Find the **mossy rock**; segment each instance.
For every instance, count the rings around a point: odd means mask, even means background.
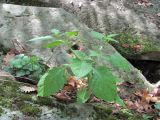
[[[3,114],[4,110],[0,107],[0,115]]]
[[[139,34],[140,35],[132,33],[131,30],[126,30],[128,31],[120,32],[116,39],[120,43],[116,44],[118,43],[111,43],[123,56],[129,59],[144,59],[151,60],[160,61],[160,59],[157,55],[157,53],[158,51],[160,55],[160,49],[158,45],[156,44],[158,43],[151,42],[153,41],[149,38],[147,38]],[[144,58],[143,56],[145,55],[146,57]],[[154,54],[156,55],[153,56],[153,54]],[[151,55],[152,52],[152,56]]]
[[[130,115],[123,112],[121,112],[117,114],[113,114],[112,112],[113,108],[105,107],[104,108],[105,104],[85,104],[69,103],[59,102],[52,97],[49,97],[45,98],[39,97],[38,98],[36,94],[28,94],[22,93],[19,89],[20,86],[26,85],[27,84],[23,83],[16,82],[12,80],[6,80],[2,81],[1,79],[0,84],[0,119],[18,119],[25,119],[27,118],[33,120],[39,119],[42,120],[46,119],[53,120],[70,120],[71,118],[77,120],[90,119],[95,120],[93,119],[110,120],[118,120],[122,119],[124,120],[128,120],[128,118],[132,118],[129,120],[136,119],[138,115],[136,114]],[[4,109],[6,110],[8,111],[4,111]]]

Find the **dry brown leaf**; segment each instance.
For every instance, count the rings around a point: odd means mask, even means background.
[[[58,93],[55,95],[55,99],[56,98],[60,100],[69,101],[72,99],[67,95],[66,96],[65,92],[60,92],[62,93]]]
[[[72,86],[73,87],[77,86],[76,85],[76,83],[77,79],[73,76],[70,76],[68,79],[68,84]]]
[[[82,88],[87,87],[87,83],[83,80],[85,79],[77,79],[76,77],[72,76],[71,75],[68,79],[68,83],[67,84],[72,86],[73,87],[77,87],[77,89],[81,89]]]
[[[101,102],[103,100],[96,98],[98,97],[93,96],[93,98],[89,101],[92,102]]]
[[[37,91],[37,87],[33,86],[21,86],[20,88],[21,92],[28,93],[36,92]]]
[[[74,90],[74,87],[70,85],[66,85],[65,87],[64,85],[63,91],[68,91],[69,92]]]
[[[134,105],[132,101],[128,100],[125,100],[125,104],[130,108],[132,108],[133,104]]]
[[[147,102],[148,104],[150,101],[150,97],[152,96],[150,96],[148,91],[147,90],[143,90],[142,92],[142,96],[141,103],[144,104]]]
[[[77,89],[82,89],[88,86],[86,82],[82,79],[80,79],[76,81],[77,87]]]

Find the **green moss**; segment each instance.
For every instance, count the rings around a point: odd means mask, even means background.
[[[117,113],[113,113],[113,110],[115,110],[115,108],[108,107],[106,106],[102,106],[101,104],[99,105],[94,105],[94,109],[96,112],[97,119],[106,120],[143,120],[142,116],[140,116],[132,111],[127,109],[122,109]]]
[[[9,81],[5,81],[1,86],[0,89],[1,93],[0,91],[0,105],[7,108],[12,108],[13,100],[13,98],[15,98],[17,93],[16,90],[18,88],[17,85],[13,85],[13,83]],[[14,91],[16,92],[13,92]]]
[[[100,105],[95,105],[94,108],[96,111],[103,112],[106,114],[111,114],[112,113],[112,109],[110,108],[105,109],[107,108]]]
[[[4,111],[0,106],[0,117]]]
[[[19,97],[19,100],[24,101],[32,101],[32,96],[28,94],[21,94],[17,97]]]
[[[23,114],[31,116],[39,116],[41,113],[42,112],[41,109],[40,109],[37,107],[30,104],[24,104],[24,105],[20,107],[20,110]]]
[[[121,111],[115,116],[119,119],[128,120],[144,120],[143,117],[133,112],[125,112]],[[129,110],[128,109],[128,111],[129,111]]]
[[[12,106],[12,99],[5,98],[1,96],[0,99],[0,106],[7,108],[11,108]]]
[[[119,42],[119,44],[111,43],[123,56],[128,57],[132,57],[137,56],[143,53],[154,51],[160,50],[158,46],[155,46],[157,45],[153,43],[152,40],[150,40],[146,38],[139,35],[132,34],[130,30],[126,31],[128,32],[124,31],[126,32],[121,32],[117,38],[116,38]]]
[[[15,116],[11,119],[14,120],[18,120],[21,119],[17,116]]]
[[[94,109],[96,112],[96,116],[97,118],[95,119],[108,120],[117,120],[115,116],[112,115],[112,108],[108,108],[101,105],[94,105]]]
[[[50,106],[54,105],[52,104],[53,102],[52,103],[53,99],[52,101],[53,98],[48,98],[50,97],[46,98],[48,97],[37,97],[39,98],[35,101],[33,102],[36,104]]]

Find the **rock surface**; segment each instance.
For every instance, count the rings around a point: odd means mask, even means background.
[[[26,94],[26,93],[21,92],[19,87],[24,86],[32,86],[24,83],[19,83],[10,79],[2,78],[4,79],[0,79],[0,120],[87,120],[93,120],[102,119],[102,120],[107,118],[109,120],[113,119],[114,120],[121,119],[125,120],[132,119],[136,119],[143,120],[142,118],[134,113],[134,115],[131,115],[121,111],[117,114],[113,115],[111,109],[112,108],[107,108],[105,104],[95,104],[97,103],[91,104],[92,103],[81,105],[74,103],[64,103],[56,101],[53,97],[43,98],[37,97],[35,93]]]
[[[43,6],[59,7],[63,8],[67,11],[74,14],[79,17],[81,22],[85,23],[89,27],[101,32],[108,34],[109,33],[116,33],[120,34],[125,32],[125,34],[131,33],[134,37],[135,34],[139,36],[139,37],[132,45],[133,41],[133,38],[126,38],[125,36],[125,39],[129,39],[129,41],[124,40],[121,44],[117,46],[115,45],[118,51],[128,58],[147,60],[153,60],[160,61],[160,60],[158,56],[160,56],[160,19],[159,15],[160,11],[159,6],[160,8],[160,1],[158,0],[154,0],[143,2],[140,0],[91,0],[61,0],[57,1],[49,0],[44,0],[43,3],[39,5],[38,4],[38,2],[42,2],[43,1],[39,0],[34,1],[32,0],[29,2],[26,0],[21,1],[19,0],[11,0],[7,1],[10,3],[21,4],[32,5],[36,5],[37,1],[37,6]],[[139,45],[140,43],[141,47],[140,51],[136,52],[134,52],[134,46]],[[123,48],[123,44],[131,44],[131,47],[127,48]],[[127,52],[125,52],[129,50],[132,49],[132,51]]]
[[[28,40],[35,37],[49,34],[51,29],[55,28],[62,31],[79,30],[81,35],[85,40],[83,44],[88,49],[95,49],[95,46],[102,46],[103,53],[107,55],[117,54],[123,61],[127,62],[110,44],[104,43],[94,39],[90,35],[91,30],[87,26],[83,24],[73,15],[63,10],[64,9],[54,8],[32,7],[4,4],[0,4],[0,12],[1,10],[0,19],[0,25],[1,23],[0,32],[0,44],[2,44],[6,47],[13,48],[11,47],[18,48],[16,45],[13,45],[13,41],[17,40],[17,44],[23,44],[29,52],[29,54],[34,54],[40,57],[45,61],[47,61],[53,53],[51,51],[38,47],[45,44],[47,42],[40,42],[38,41],[34,43],[28,42]],[[1,114],[0,119],[4,120],[16,119],[34,119],[32,120],[39,119],[43,120],[46,119],[50,120],[69,119],[77,120],[89,119],[99,119],[99,117],[103,117],[99,111],[92,106],[80,106],[76,104],[72,104],[68,105],[57,102],[51,98],[37,98],[35,94],[31,95],[27,95],[20,92],[19,87],[26,84],[20,83],[22,84],[12,81],[7,81],[3,78],[0,78],[0,108]],[[107,65],[112,71],[115,75],[125,81],[130,81],[139,84],[139,83],[143,85],[143,83],[148,87],[154,87],[148,83],[141,73],[129,64],[129,69],[127,70],[118,69],[117,64],[113,64],[112,61],[104,61],[100,60],[99,64],[103,65]],[[66,51],[68,49],[61,46],[54,51],[54,56],[51,60],[52,66],[56,66],[58,64],[64,63],[67,58]],[[109,116],[105,109],[104,115],[104,119]],[[81,114],[78,113],[82,110]],[[119,117],[114,119],[120,119]]]
[[[116,33],[120,34],[122,33],[127,36],[127,34],[130,34],[134,36],[139,36],[138,40],[134,40],[134,38],[129,38],[125,37],[122,39],[129,39],[129,41],[127,40],[120,41],[120,45],[115,45],[118,51],[128,58],[132,57],[133,59],[152,60],[160,61],[159,57],[160,55],[160,18],[158,15],[160,12],[160,1],[158,0],[153,0],[149,1],[146,3],[138,1],[132,0],[96,0],[92,1],[80,0],[73,1],[72,5],[68,2],[71,0],[62,0],[62,8],[63,8],[68,11],[75,14],[79,17],[82,22],[89,26],[89,27],[107,34],[110,33]],[[136,45],[141,45],[141,47],[140,51],[138,51],[134,52],[134,47],[136,47]],[[128,44],[132,47],[127,48],[123,48],[123,44]],[[132,49],[132,51],[126,52],[126,50],[129,50]],[[80,5],[81,3],[81,7],[77,7]]]
[[[84,39],[84,46],[88,49],[98,49],[94,47],[97,46],[103,46],[103,50],[104,54],[109,55],[116,54],[118,57],[126,62],[126,60],[110,45],[106,43],[104,43],[94,39],[90,34],[91,29],[88,28],[88,27],[81,23],[79,21],[74,15],[68,13],[62,9],[56,8],[31,7],[15,5],[3,4],[1,4],[0,7],[1,14],[0,15],[0,25],[1,23],[0,32],[0,43],[7,47],[11,48],[16,46],[13,45],[13,40],[15,42],[21,43],[24,45],[28,44],[27,48],[30,53],[34,54],[40,57],[45,61],[47,61],[50,57],[53,54],[51,50],[47,50],[40,47],[38,46],[43,46],[46,42],[39,41],[34,43],[30,42],[26,42],[30,39],[38,36],[47,35],[50,33],[49,31],[54,28],[58,29],[62,31],[79,30],[81,35]],[[143,75],[131,65],[129,65],[128,70],[118,69],[120,68],[117,67],[121,65],[114,63],[111,61],[104,61],[100,60],[98,64],[104,65],[104,64],[111,68],[113,72],[115,75],[123,80],[127,81],[131,81],[140,82],[146,84],[146,85],[151,87],[152,85],[148,83]],[[54,51],[54,55],[55,55],[49,62],[53,65],[51,66],[56,66],[57,64],[61,64],[66,62],[67,56],[67,52],[66,52],[68,49],[61,46]]]

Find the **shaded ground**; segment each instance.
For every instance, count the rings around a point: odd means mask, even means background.
[[[148,80],[149,81],[152,83],[158,83],[156,82],[160,81],[160,62],[154,61],[149,61],[145,60],[147,61],[143,60],[129,60],[132,64],[133,66],[142,71],[143,74]]]

